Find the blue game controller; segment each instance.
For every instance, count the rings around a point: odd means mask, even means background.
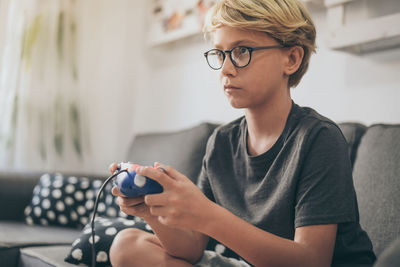
[[[116,171],[127,170],[117,175],[116,179],[114,181],[114,185],[116,185],[123,194],[128,197],[137,197],[149,194],[155,194],[163,192],[163,187],[157,182],[147,177],[137,174],[136,170],[140,165],[129,163],[119,163]]]

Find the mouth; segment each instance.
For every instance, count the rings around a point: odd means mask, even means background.
[[[224,85],[224,91],[229,91],[238,90],[241,88],[231,85]]]

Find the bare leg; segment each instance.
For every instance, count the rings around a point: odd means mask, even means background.
[[[130,228],[118,233],[114,240],[110,249],[110,258],[111,262],[114,267],[135,266],[166,266],[183,267],[192,266],[191,264],[183,260],[171,256],[165,252],[158,238],[154,235],[138,229]]]

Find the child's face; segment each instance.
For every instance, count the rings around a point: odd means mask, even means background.
[[[273,104],[273,100],[279,95],[286,92],[283,90],[288,90],[288,75],[285,74],[285,64],[288,60],[288,56],[285,49],[272,49],[268,50],[258,50],[252,52],[250,64],[243,68],[238,68],[233,65],[228,53],[220,72],[220,79],[225,93],[231,105],[235,108],[257,109],[262,106]],[[245,30],[227,26],[222,26],[215,31],[213,35],[214,47],[223,50],[229,50],[235,47],[240,46],[258,47],[263,46],[274,46],[279,44],[276,40],[261,32]]]

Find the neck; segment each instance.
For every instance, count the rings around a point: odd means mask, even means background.
[[[251,155],[258,155],[268,150],[277,140],[283,131],[292,106],[292,102],[289,89],[287,92],[281,94],[267,103],[265,103],[260,107],[246,110],[245,114],[248,130],[248,150]]]

